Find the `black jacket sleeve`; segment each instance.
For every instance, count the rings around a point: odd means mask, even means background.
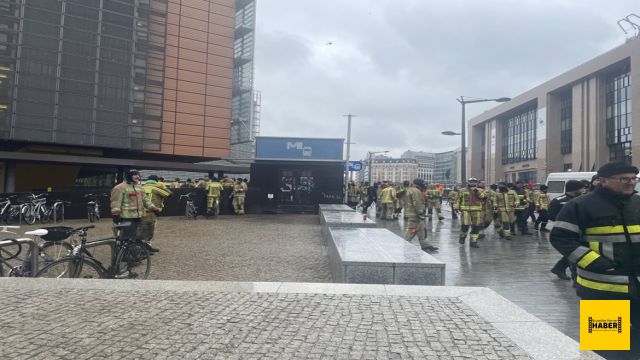
[[[556,221],[556,218],[558,214],[562,207],[562,206],[558,198],[554,198],[549,204],[548,211],[548,218],[553,221]]]

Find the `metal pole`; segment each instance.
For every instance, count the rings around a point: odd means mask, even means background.
[[[463,97],[461,96],[459,101],[462,106],[461,129],[461,183],[465,183],[467,179],[466,172],[466,135],[465,112],[465,102]]]
[[[347,114],[349,115],[343,115],[347,117],[348,121],[347,137],[346,152],[346,159],[345,178],[344,182],[345,186],[344,193],[344,203],[348,203],[348,190],[349,174],[348,165],[350,158],[350,154],[351,132],[351,125],[352,117],[356,115]]]
[[[369,167],[368,172],[369,170],[368,177],[368,185],[371,186],[372,184],[372,154],[369,150],[368,155],[369,153]]]

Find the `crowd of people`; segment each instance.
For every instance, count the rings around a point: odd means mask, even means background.
[[[157,217],[163,211],[165,199],[172,195],[172,189],[183,188],[199,188],[205,190],[207,199],[207,215],[217,216],[219,212],[219,206],[220,196],[227,187],[230,191],[229,197],[233,199],[234,212],[238,215],[244,215],[245,196],[248,190],[248,180],[240,178],[234,179],[226,177],[219,181],[216,177],[210,178],[206,176],[194,182],[188,179],[183,184],[178,177],[168,187],[165,183],[164,179],[153,174],[148,176],[146,180],[142,181],[139,170],[131,169],[126,172],[124,181],[116,185],[111,191],[111,212],[114,223],[129,222],[130,226],[121,229],[121,238],[141,238],[149,244],[149,250],[155,253],[160,250],[151,245],[154,235]]]

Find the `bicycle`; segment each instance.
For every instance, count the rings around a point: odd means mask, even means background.
[[[44,267],[37,273],[35,277],[60,278],[99,278],[122,279],[147,279],[151,265],[149,246],[141,239],[136,238],[130,239],[116,236],[114,250],[111,255],[111,263],[107,268],[87,251],[87,230],[95,227],[95,225],[90,225],[72,230],[80,237],[80,244],[75,247],[70,255],[57,260]],[[125,228],[138,225],[127,222],[113,226],[122,232]]]
[[[87,217],[90,222],[94,222],[100,220],[100,209],[99,196],[107,196],[104,194],[100,195],[94,194],[85,194],[84,197],[85,199],[89,199],[86,206],[87,210]]]
[[[12,214],[12,206],[15,206],[14,205],[11,200],[16,198],[16,195],[11,195],[5,198],[1,199],[0,200],[0,219],[2,219],[5,223],[9,224],[13,223],[13,219],[15,215],[16,214]]]
[[[46,205],[46,194],[37,194],[39,195],[31,194],[28,197],[32,198],[25,203],[26,205],[21,207],[21,212],[23,220],[28,224],[31,225],[35,223],[38,219],[41,223],[45,223],[49,221],[49,210]]]
[[[35,230],[26,232],[25,235],[29,235],[36,236],[44,240],[44,244],[39,244],[31,238],[9,238],[0,241],[0,277],[5,277],[5,268],[8,268],[8,277],[33,277],[35,271],[39,270],[41,262],[45,266],[52,263],[61,258],[70,254],[73,248],[69,243],[62,241],[70,236],[66,227],[58,227],[56,228],[48,228]],[[0,232],[15,234],[15,232],[8,231],[9,227],[17,230],[18,226],[6,226],[0,228]],[[26,256],[22,258],[18,257],[22,251],[23,244],[30,246]],[[37,249],[37,258],[32,256]]]
[[[180,199],[186,198],[185,213],[185,214],[187,220],[192,220],[190,219],[196,220],[197,218],[197,208],[194,201],[192,197],[192,193],[191,192],[180,196]]]

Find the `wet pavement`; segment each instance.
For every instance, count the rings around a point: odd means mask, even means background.
[[[533,230],[533,226],[529,221],[529,230],[533,235],[521,235],[513,236],[511,241],[500,239],[491,226],[485,230],[486,238],[478,241],[480,248],[469,248],[469,237],[464,245],[458,244],[459,220],[452,220],[450,212],[444,211],[445,221],[428,221],[428,237],[439,249],[433,256],[446,263],[446,285],[457,286],[484,286],[493,290],[575,340],[579,340],[579,301],[570,282],[558,279],[549,269],[560,259],[560,255],[549,243],[549,235]],[[378,221],[378,227],[385,227],[403,237],[404,230],[402,221],[383,221]],[[418,246],[417,237],[411,242]],[[370,216],[376,216],[370,210]]]

